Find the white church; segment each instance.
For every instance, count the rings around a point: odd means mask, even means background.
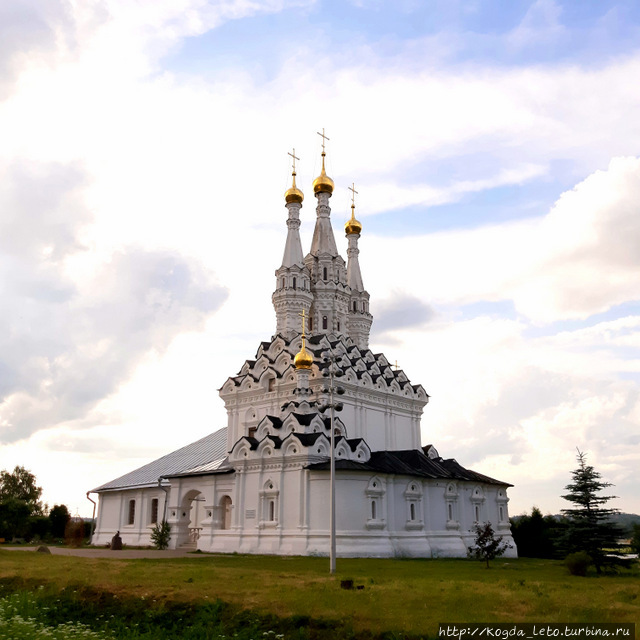
[[[332,416],[335,464],[336,544],[338,557],[464,557],[474,539],[473,524],[487,521],[511,544],[506,483],[464,468],[454,459],[443,459],[433,445],[422,446],[420,421],[429,397],[421,385],[413,383],[382,354],[369,350],[369,334],[373,319],[358,260],[362,224],[355,219],[355,204],[346,226],[347,262],[338,252],[330,218],[329,200],[335,185],[326,173],[323,143],[321,175],[312,182],[317,201],[315,226],[310,252],[304,256],[299,232],[303,193],[297,188],[294,156],[293,184],[285,193],[288,229],[282,264],[276,271],[276,287],[272,297],[276,315],[276,335],[260,344],[254,359],[246,360],[237,374],[226,379],[219,392],[228,413],[227,426],[197,441],[93,490],[100,498],[93,544],[106,545],[118,531],[125,545],[149,545],[152,526],[165,519],[171,524],[171,548],[185,547],[210,552],[309,555],[330,555],[330,464]],[[340,386],[330,404],[327,392]],[[515,544],[506,554],[516,556]]]

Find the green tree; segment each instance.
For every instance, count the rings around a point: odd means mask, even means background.
[[[160,550],[164,550],[168,548],[169,542],[171,538],[170,531],[171,533],[171,525],[164,519],[161,523],[156,523],[152,528],[150,537],[155,547]]]
[[[0,502],[0,538],[10,539],[15,538],[24,538],[28,536],[30,511],[28,504],[24,501],[13,498],[8,498]]]
[[[632,536],[630,541],[630,545],[633,552],[640,555],[640,525],[634,523],[633,528]]]
[[[42,504],[39,500],[43,490],[37,486],[35,476],[23,467],[17,465],[12,473],[5,470],[0,472],[0,537],[9,538],[30,538],[30,517],[42,515]]]
[[[496,537],[490,522],[483,523],[485,524],[475,523],[473,530],[476,535],[474,545],[469,547],[468,550],[470,555],[480,560],[485,560],[487,569],[489,566],[489,561],[504,554],[512,545],[504,541],[501,536]]]
[[[554,541],[558,538],[559,532],[562,528],[562,523],[557,521],[553,516],[544,516],[538,507],[533,507],[531,514],[516,517],[511,519],[511,529],[513,538],[518,550],[518,556],[523,557],[546,558],[554,558],[559,555]]]
[[[10,499],[15,499],[23,502],[27,504],[29,508],[29,515],[41,515],[43,511],[43,506],[40,500],[42,492],[42,488],[37,486],[35,476],[25,468],[17,465],[11,473],[5,470],[0,473],[0,504]]]
[[[609,520],[619,510],[605,507],[608,502],[617,496],[601,495],[601,491],[613,485],[600,480],[601,475],[586,463],[586,455],[578,450],[577,458],[578,466],[572,473],[573,481],[564,488],[568,493],[561,497],[576,506],[561,510],[568,520],[565,541],[566,550],[570,553],[584,551],[590,556],[598,573],[602,572],[602,567],[625,564],[608,552],[619,548],[618,541],[621,535],[621,530]]]
[[[54,505],[49,514],[49,519],[51,523],[51,535],[55,538],[64,538],[66,527],[71,517],[66,505]]]

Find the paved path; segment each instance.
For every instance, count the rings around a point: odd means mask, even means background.
[[[200,553],[194,553],[187,550],[165,550],[161,551],[152,549],[126,549],[119,551],[114,551],[106,548],[102,549],[95,548],[91,549],[78,549],[63,547],[48,547],[52,554],[57,555],[85,557],[100,558],[123,559],[139,559],[143,558],[158,559],[185,558],[194,558],[205,557],[210,554]],[[27,547],[6,546],[2,545],[0,549],[10,551],[35,552],[36,547]]]

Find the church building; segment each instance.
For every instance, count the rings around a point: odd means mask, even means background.
[[[275,335],[259,345],[255,357],[245,361],[237,374],[226,379],[219,391],[228,413],[227,426],[197,441],[93,490],[100,498],[93,544],[106,545],[118,530],[125,545],[150,545],[151,527],[165,519],[171,524],[171,548],[185,547],[210,552],[309,555],[330,555],[330,457],[333,440],[335,467],[336,548],[338,557],[464,557],[474,539],[473,524],[490,521],[496,533],[512,544],[508,512],[507,483],[462,467],[454,458],[443,459],[433,445],[422,446],[420,424],[429,396],[420,384],[414,384],[382,354],[368,348],[372,317],[358,259],[362,225],[356,218],[353,200],[351,219],[345,224],[347,262],[339,253],[331,224],[329,203],[335,184],[325,171],[324,141],[321,173],[312,183],[317,202],[315,226],[310,251],[304,256],[299,232],[303,193],[296,185],[295,154],[292,185],[285,193],[287,235],[282,263],[275,272],[275,290],[272,297],[276,318]],[[506,554],[515,557],[515,544]]]

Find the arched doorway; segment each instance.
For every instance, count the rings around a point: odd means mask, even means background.
[[[205,499],[200,491],[194,489],[186,493],[181,501],[179,534],[179,543],[183,546],[187,546],[197,548],[198,540],[203,527],[200,523],[205,519],[204,506]]]
[[[228,495],[224,495],[220,500],[220,529],[227,530],[231,528],[231,523],[232,501]]]

